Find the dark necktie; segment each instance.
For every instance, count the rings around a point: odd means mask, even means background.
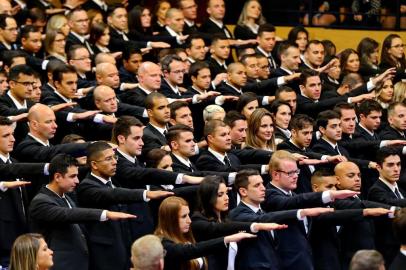
[[[397,187],[396,187],[394,191],[395,194],[398,199],[401,199],[402,197]]]
[[[223,162],[224,160],[224,162],[227,167],[231,167],[231,163],[228,157],[226,156],[225,155]]]
[[[268,59],[270,65],[270,69],[274,69],[276,68],[276,64],[274,60],[272,55],[270,55],[269,54]]]
[[[341,155],[341,154],[338,148],[338,146],[337,144],[334,148],[334,149],[336,153],[336,154]]]
[[[110,180],[108,181],[107,182],[105,185],[111,188],[113,188],[112,182]]]
[[[193,164],[189,162],[189,170],[192,172],[196,171],[195,170]]]
[[[263,213],[262,209],[259,209],[256,213],[256,215],[260,215],[259,216],[263,214]]]

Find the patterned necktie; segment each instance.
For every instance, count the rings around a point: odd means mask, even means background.
[[[224,162],[227,167],[231,167],[231,163],[228,157],[226,156],[225,155],[223,162],[224,160]]]

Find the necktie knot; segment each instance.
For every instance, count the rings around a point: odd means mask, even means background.
[[[111,188],[113,188],[112,182],[110,180],[108,181],[107,182],[105,185]]]
[[[398,188],[396,186],[394,192],[397,198],[399,199],[403,198],[402,197],[400,193]]]
[[[231,163],[228,157],[226,156],[225,155],[223,162],[224,160],[225,165],[229,167],[231,167]]]

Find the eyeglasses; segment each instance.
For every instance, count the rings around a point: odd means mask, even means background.
[[[398,44],[394,46],[390,46],[393,48],[399,49],[400,48],[405,48],[406,46],[406,44]]]
[[[110,162],[114,160],[117,161],[118,159],[118,155],[114,155],[112,156],[106,157],[105,159],[101,160],[97,160],[94,162]]]
[[[90,57],[80,57],[82,58],[71,59],[73,60],[82,61],[86,60],[90,60]]]
[[[25,87],[35,87],[33,86],[37,83],[35,82],[23,82],[12,80],[15,82],[21,84]]]
[[[292,176],[299,175],[300,173],[300,169],[298,169],[293,171],[287,172],[281,170],[277,170],[277,172],[284,173],[289,177],[294,177]]]

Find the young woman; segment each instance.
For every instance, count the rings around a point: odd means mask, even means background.
[[[165,27],[165,20],[166,12],[171,8],[171,4],[170,3],[168,0],[158,0],[154,8],[154,15],[153,26],[154,32],[160,33]]]
[[[108,25],[102,22],[100,23],[96,23],[92,25],[91,24],[90,32],[90,36],[89,41],[93,48],[92,48],[95,54],[96,55],[101,52],[110,52],[109,48],[108,47],[110,39],[110,31]]]
[[[289,41],[298,45],[301,54],[302,56],[304,52],[308,43],[309,38],[309,34],[307,30],[302,26],[295,26],[297,27],[293,27],[289,32],[288,37],[288,41]]]
[[[46,270],[50,269],[53,265],[53,251],[49,249],[42,235],[38,234],[31,233],[27,234],[24,234],[18,237],[13,244],[11,253],[10,260],[9,270]]]
[[[354,50],[349,48],[342,51],[339,56],[341,65],[341,75],[343,76],[349,73],[357,73],[359,72],[360,64],[358,53]]]
[[[394,95],[393,102],[403,102],[406,98],[406,82],[399,81],[401,82],[397,82],[394,86]]]
[[[257,39],[258,30],[260,25],[267,22],[262,14],[262,8],[260,2],[257,0],[249,0],[245,2],[236,26],[234,30],[234,35],[236,39],[244,39],[242,40]]]
[[[290,121],[292,117],[292,111],[290,106],[288,103],[280,101],[276,101],[271,104],[270,111],[273,116],[273,120],[275,125],[275,141],[276,145],[282,142],[290,139],[291,135],[289,128]]]
[[[146,167],[151,168],[156,168],[171,171],[173,171],[172,166],[172,159],[169,153],[169,152],[166,151],[162,149],[154,149],[150,151],[149,151],[146,157]]]
[[[403,41],[399,35],[395,34],[389,34],[385,39],[382,45],[381,58],[380,69],[385,70],[392,67],[396,67],[396,74],[394,80],[396,82],[406,78],[406,62],[404,50],[405,49],[405,45]]]
[[[64,15],[60,14],[56,14],[58,15],[53,15],[48,21],[46,28],[46,32],[50,31],[48,30],[60,31],[66,36],[68,36],[70,29],[67,18]]]
[[[382,109],[381,123],[380,128],[382,129],[386,127],[387,123],[387,109],[394,99],[394,88],[392,80],[386,80],[379,86],[375,89],[376,99],[377,102],[381,105]]]
[[[164,270],[189,270],[206,269],[207,262],[204,257],[208,255],[226,250],[226,245],[232,242],[237,242],[243,239],[256,237],[254,235],[242,232],[227,236],[215,238],[207,241],[196,243],[190,228],[192,223],[189,215],[190,211],[187,203],[184,199],[174,196],[165,199],[160,205],[158,215],[158,224],[154,234],[161,237],[163,246],[167,253],[165,257]]]
[[[375,40],[371,38],[367,37],[362,39],[358,45],[357,49],[360,59],[360,67],[359,72],[365,81],[369,81],[369,78],[373,77],[380,73],[379,64],[379,43]]]
[[[253,111],[257,109],[259,106],[257,96],[255,93],[251,92],[244,92],[240,97],[237,103],[236,108],[237,111],[246,117],[247,121],[249,119]]]
[[[66,36],[60,31],[52,30],[48,30],[46,34],[44,42],[45,50],[48,55],[47,58],[49,60],[54,60],[56,59],[62,61],[63,63],[67,63],[67,59],[65,51],[66,40]]]
[[[199,205],[199,211],[194,213],[192,217],[192,228],[195,238],[199,242],[241,231],[252,232],[257,232],[260,230],[266,230],[281,229],[286,226],[273,223],[260,223],[242,222],[228,221],[227,217],[227,213],[229,209],[229,192],[227,187],[223,178],[219,176],[206,176],[199,186],[198,195]],[[228,262],[227,250],[226,249],[220,252],[208,256],[208,270],[226,270],[228,265],[234,262]]]
[[[276,147],[274,129],[272,114],[267,110],[263,108],[258,108],[253,112],[248,120],[247,136],[246,141],[246,148],[250,148],[259,149],[270,151],[275,151]]]

